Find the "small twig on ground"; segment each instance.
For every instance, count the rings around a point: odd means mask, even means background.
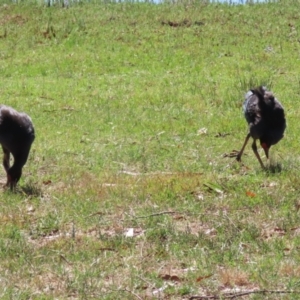
[[[190,300],[203,299],[201,300],[208,299],[216,300],[221,299],[232,299],[240,297],[245,296],[252,294],[286,294],[300,294],[300,291],[286,290],[287,291],[281,290],[256,290],[252,291],[248,291],[237,293],[226,293],[218,295],[206,296],[192,296],[188,299]]]
[[[124,289],[122,290],[131,294],[137,298],[137,299],[142,300],[144,299],[140,297],[140,296],[133,292],[127,289]]]
[[[155,286],[155,285],[145,279],[140,276],[137,275],[137,277],[148,285],[148,287],[150,287],[154,288]]]
[[[139,216],[135,217],[135,219],[142,218],[146,218],[150,217],[163,215],[166,214],[174,214],[177,212],[171,211],[162,211],[164,212],[160,212],[152,214],[145,216]]]
[[[133,176],[148,176],[165,175],[175,175],[178,173],[166,172],[159,172],[147,173],[135,172],[123,170],[118,173],[120,173]]]
[[[241,231],[238,227],[231,219],[232,218],[228,218],[230,217],[226,214],[222,216],[226,217],[224,218],[227,218],[230,223],[240,232]]]
[[[102,215],[106,214],[101,211],[98,212],[96,212],[89,215],[86,217],[88,218],[98,215],[102,216]]]
[[[64,256],[60,254],[59,256],[61,260],[65,261],[68,265],[72,265],[72,263],[67,260]]]
[[[119,170],[119,174],[124,174],[132,176],[163,176],[184,176],[188,177],[204,175],[200,172],[152,172],[146,173],[129,171],[125,170],[121,170],[120,172]]]

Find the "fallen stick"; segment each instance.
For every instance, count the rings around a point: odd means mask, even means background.
[[[166,214],[174,214],[177,212],[171,211],[162,211],[164,212],[160,212],[152,214],[145,216],[139,216],[135,217],[135,219],[140,218],[146,218],[150,217],[163,215]]]
[[[192,296],[188,299],[191,300],[195,300],[197,299],[201,300],[210,299],[214,300],[223,299],[232,299],[240,297],[245,296],[252,294],[286,294],[300,294],[300,291],[286,290],[287,291],[281,290],[255,290],[253,291],[248,291],[237,293],[226,293],[218,295],[206,296]]]

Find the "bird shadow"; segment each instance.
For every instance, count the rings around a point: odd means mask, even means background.
[[[278,162],[274,163],[271,163],[265,167],[265,172],[271,174],[281,173],[283,169],[282,164]]]
[[[5,192],[19,194],[24,196],[35,197],[39,197],[43,195],[42,190],[39,186],[33,183],[28,183],[26,184],[21,186],[19,185],[15,188],[11,190],[9,188],[5,187],[4,188]]]
[[[31,183],[29,183],[25,185],[21,187],[20,186],[21,193],[26,195],[27,196],[31,196],[38,197],[43,195],[42,190],[38,185]]]

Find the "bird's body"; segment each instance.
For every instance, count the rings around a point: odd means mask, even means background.
[[[280,102],[275,98],[273,94],[264,87],[260,87],[251,90],[246,93],[243,108],[245,117],[249,125],[249,131],[244,144],[237,156],[237,160],[240,161],[245,147],[250,137],[252,137],[254,141],[253,140],[252,148],[262,167],[264,166],[257,151],[256,140],[259,140],[261,145],[268,159],[269,148],[273,145],[277,143],[283,138],[286,124],[284,109]]]
[[[3,163],[4,168],[7,174],[7,181],[6,185],[10,187],[11,189],[15,187],[20,178],[22,173],[22,169],[26,162],[30,151],[30,149],[35,137],[34,128],[31,119],[27,114],[18,112],[12,108],[4,105],[0,105],[0,143],[4,152]],[[10,154],[12,154],[14,158],[14,162],[12,166],[10,166]]]

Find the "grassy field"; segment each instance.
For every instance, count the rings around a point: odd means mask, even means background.
[[[300,299],[300,214],[299,144],[300,50],[300,14],[298,1],[238,6],[194,3],[178,4],[79,4],[66,9],[56,6],[48,8],[37,4],[5,4],[2,0],[0,8],[0,102],[29,114],[34,122],[36,137],[17,192],[3,191],[0,195],[0,299],[224,299],[233,293],[258,291],[239,299]],[[244,94],[249,88],[262,84],[267,85],[284,105],[288,125],[284,139],[271,149],[271,167],[267,172],[262,170],[249,145],[246,149],[242,165],[226,155],[241,148],[248,129],[241,110]],[[1,183],[5,182],[5,172],[1,170]]]

